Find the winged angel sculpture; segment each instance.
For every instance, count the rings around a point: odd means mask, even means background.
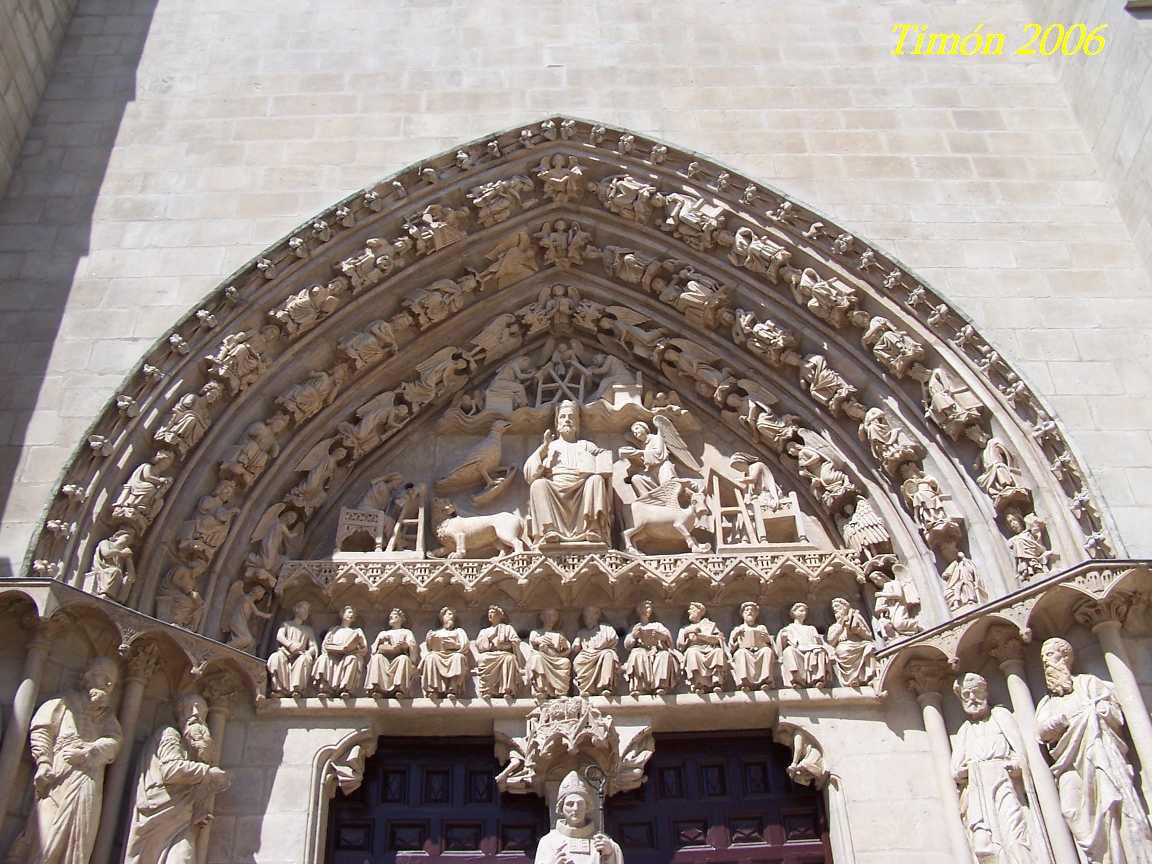
[[[692,552],[703,554],[711,551],[711,544],[698,542],[691,533],[697,529],[710,530],[713,525],[702,481],[678,477],[676,463],[697,474],[703,473],[701,465],[691,453],[668,413],[657,413],[652,419],[652,428],[640,420],[630,427],[630,436],[637,446],[620,448],[619,454],[630,463],[628,481],[637,494],[636,499],[630,504],[633,526],[622,533],[625,547],[630,553],[641,554],[635,541],[683,541]]]

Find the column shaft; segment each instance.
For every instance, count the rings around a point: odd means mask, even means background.
[[[1139,760],[1142,785],[1146,806],[1152,805],[1152,721],[1135,677],[1132,672],[1129,658],[1121,631],[1121,621],[1108,619],[1092,627],[1105,654],[1105,660]]]
[[[222,752],[224,734],[229,713],[225,707],[211,706],[208,712],[208,724],[217,756],[215,762],[219,765],[219,757]],[[206,864],[211,831],[211,821],[198,829],[197,848],[197,864]],[[206,806],[206,811],[211,813],[214,806],[215,794],[208,799]]]
[[[33,639],[26,655],[22,677],[14,698],[11,721],[5,733],[0,750],[0,826],[4,822],[10,805],[22,754],[26,745],[32,717],[34,713],[48,647],[48,636],[41,631]]]
[[[916,698],[921,707],[924,727],[929,739],[942,802],[945,812],[948,834],[954,860],[968,862],[972,860],[967,834],[960,817],[960,804],[958,792],[951,771],[951,750],[950,741],[941,708],[943,696],[937,691],[921,691]]]
[[[1016,658],[1003,660],[1000,665],[1005,676],[1014,714],[1023,740],[1026,756],[1033,780],[1043,823],[1056,864],[1079,864],[1080,859],[1073,839],[1061,810],[1058,790],[1048,762],[1043,753],[1036,733],[1035,708],[1030,690],[1024,675],[1023,660]]]
[[[121,750],[116,760],[110,765],[105,779],[101,817],[96,844],[90,864],[111,864],[112,849],[116,828],[125,804],[124,791],[131,759],[137,724],[146,681],[137,677],[129,677],[125,686],[119,714],[122,736]]]

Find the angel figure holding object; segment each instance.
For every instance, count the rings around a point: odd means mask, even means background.
[[[657,489],[679,478],[673,458],[688,469],[699,473],[702,467],[692,454],[670,418],[658,413],[652,420],[655,431],[642,421],[634,422],[630,428],[630,435],[637,447],[621,447],[619,452],[621,457],[630,462],[630,474],[628,481],[640,499]]]

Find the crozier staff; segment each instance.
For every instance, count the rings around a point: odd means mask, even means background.
[[[539,841],[534,864],[623,864],[623,856],[619,845],[604,833],[600,832],[591,817],[592,808],[599,806],[596,793],[589,783],[573,770],[564,777],[557,795],[555,827]]]

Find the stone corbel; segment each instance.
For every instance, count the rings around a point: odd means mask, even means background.
[[[775,742],[791,748],[793,755],[792,761],[785,771],[794,782],[819,789],[823,788],[829,777],[829,772],[825,763],[823,752],[819,744],[811,734],[797,726],[787,723],[780,723],[774,731],[773,738]]]

